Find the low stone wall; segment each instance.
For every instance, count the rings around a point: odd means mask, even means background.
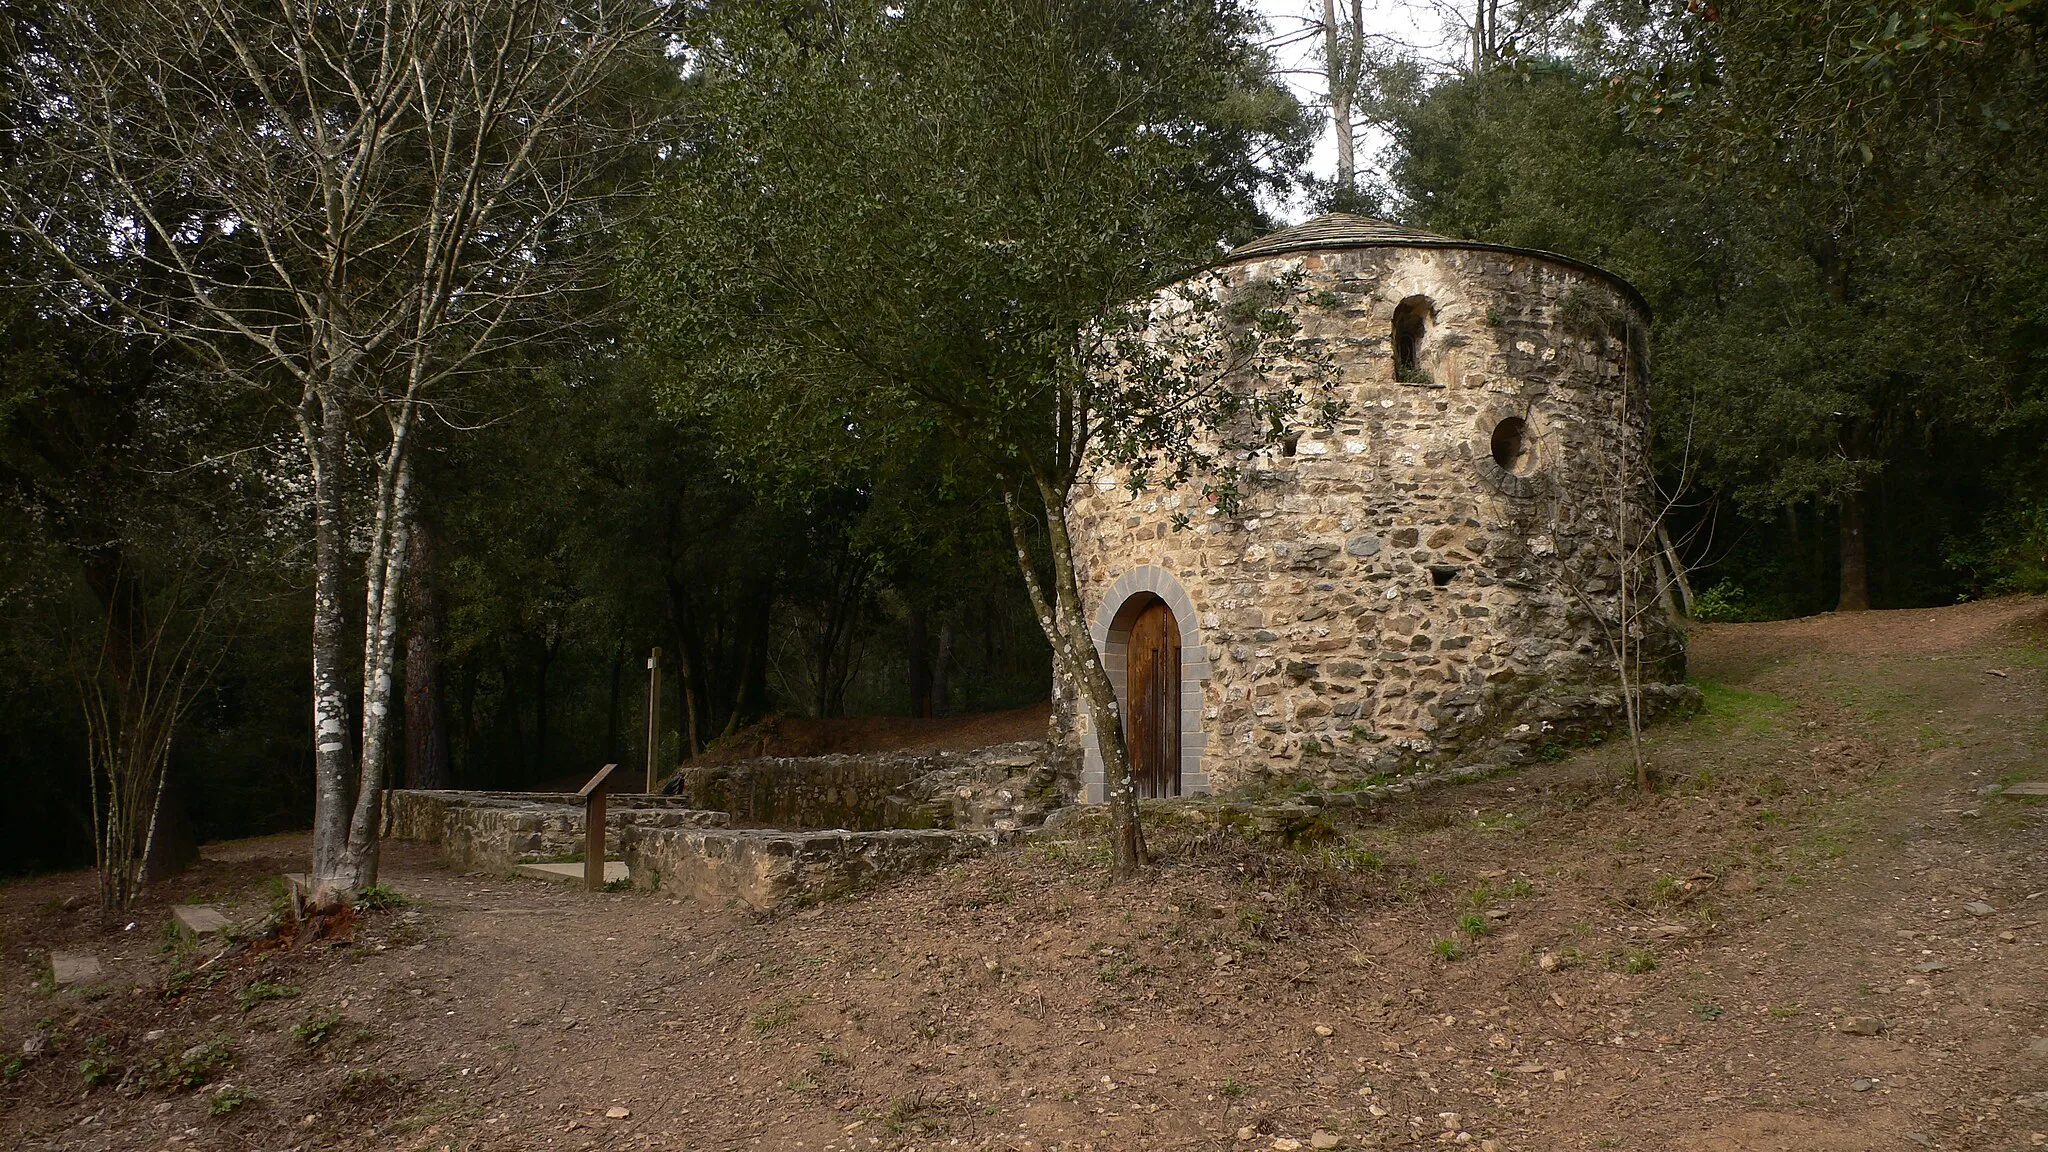
[[[761,758],[699,767],[684,766],[666,785],[663,792],[695,808],[728,811],[736,822],[796,829],[1013,829],[1040,823],[1049,810],[1064,803],[1069,792],[1049,763],[1043,742],[1020,742],[964,752],[902,753]]]
[[[792,832],[757,829],[666,828],[632,825],[621,831],[623,849],[634,887],[654,889],[709,905],[736,903],[758,910],[846,893],[890,878],[929,870],[1000,844],[1005,833],[912,829],[873,831]]]
[[[794,828],[874,830],[901,824],[903,804],[895,801],[898,790],[933,768],[926,757],[895,755],[834,755],[813,757],[769,757],[679,770],[663,791],[695,807],[729,812],[737,822]]]
[[[384,836],[438,843],[443,860],[456,868],[509,873],[517,864],[581,857],[584,847],[583,801],[569,793],[472,792],[445,790],[395,790],[385,793]],[[607,797],[607,857],[616,857],[621,850],[621,830],[628,827],[720,827],[729,822],[726,813],[693,809],[673,797],[618,793]]]

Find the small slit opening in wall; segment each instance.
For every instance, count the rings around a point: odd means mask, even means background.
[[[1296,456],[1299,441],[1301,437],[1299,433],[1289,433],[1283,437],[1280,444],[1282,458],[1292,458]]]
[[[1437,565],[1430,568],[1433,587],[1442,588],[1450,586],[1462,570],[1458,566]]]

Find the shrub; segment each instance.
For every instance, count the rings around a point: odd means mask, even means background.
[[[410,906],[412,901],[398,893],[387,885],[377,882],[359,891],[355,903],[355,908],[359,911],[375,911]]]
[[[148,1086],[176,1090],[189,1090],[203,1085],[234,1062],[234,1050],[226,1038],[218,1038],[191,1046],[175,1056],[152,1061],[145,1069],[143,1079]]]
[[[317,1047],[331,1037],[332,1031],[341,1023],[342,1017],[340,1011],[331,1009],[324,1012],[315,1014],[291,1028],[291,1036],[307,1047]]]
[[[266,1001],[295,998],[302,994],[302,989],[297,986],[271,982],[259,979],[253,982],[240,993],[239,1002],[242,1010],[246,1012]]]

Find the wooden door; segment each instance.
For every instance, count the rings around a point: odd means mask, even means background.
[[[1178,628],[1170,609],[1162,601],[1146,608],[1132,626],[1128,650],[1128,693],[1125,734],[1138,795],[1142,798],[1180,795],[1180,681]]]

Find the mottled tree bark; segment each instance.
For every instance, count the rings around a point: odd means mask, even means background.
[[[346,555],[343,540],[342,478],[335,473],[347,447],[347,419],[340,405],[310,395],[300,411],[300,425],[312,475],[315,528],[312,651],[315,794],[315,816],[311,876],[316,886],[332,880],[344,883],[354,870],[344,870],[348,833],[351,755],[348,697],[343,650]]]

